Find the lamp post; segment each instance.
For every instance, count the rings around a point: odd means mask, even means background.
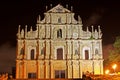
[[[105,72],[105,74],[109,74],[109,71],[108,68]]]
[[[117,66],[115,63],[112,67],[114,71],[115,74],[116,72],[115,70]]]

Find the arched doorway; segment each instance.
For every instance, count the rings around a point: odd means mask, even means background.
[[[88,60],[89,58],[89,51],[87,50],[85,50],[85,60]]]

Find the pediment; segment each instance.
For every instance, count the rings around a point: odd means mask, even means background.
[[[53,12],[57,13],[66,12],[71,12],[71,11],[63,7],[62,5],[58,4],[58,5],[49,10],[48,12]]]

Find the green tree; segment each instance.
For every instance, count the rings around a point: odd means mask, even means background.
[[[117,37],[116,38],[116,39],[113,45],[114,49],[109,51],[109,54],[107,63],[110,64],[108,63],[113,63],[120,62],[120,36],[119,36]]]

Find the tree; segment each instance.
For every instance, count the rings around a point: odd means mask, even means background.
[[[116,39],[113,45],[113,46],[119,50],[120,50],[120,36],[116,37]]]
[[[116,39],[113,45],[114,49],[109,51],[109,55],[107,60],[105,62],[106,66],[107,64],[116,63],[120,62],[120,36],[119,36],[117,37],[116,38]]]

